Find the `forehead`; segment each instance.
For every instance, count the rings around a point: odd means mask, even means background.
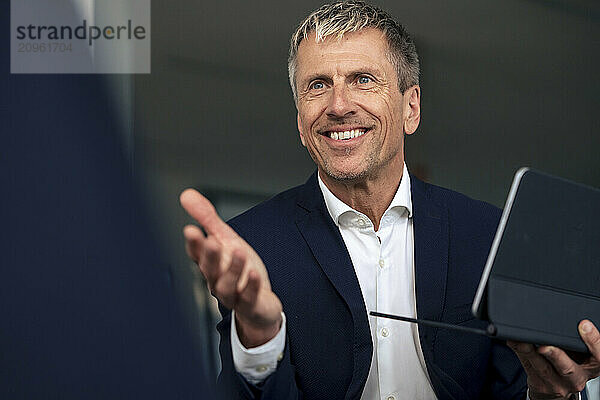
[[[385,35],[380,29],[368,28],[359,31],[346,33],[340,38],[333,36],[327,37],[324,41],[316,43],[314,31],[306,38],[302,40],[298,48],[297,57],[297,79],[301,79],[305,76],[320,72],[325,73],[334,69],[339,73],[346,68],[352,69],[361,68],[366,68],[370,70],[378,70],[388,75],[393,69],[388,56],[388,44]]]

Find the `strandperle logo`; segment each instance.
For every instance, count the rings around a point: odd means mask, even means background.
[[[88,21],[84,19],[82,24],[76,27],[66,26],[42,26],[29,24],[28,26],[18,26],[16,29],[17,33],[16,36],[18,40],[22,40],[26,39],[33,40],[71,40],[75,39],[88,40],[88,44],[91,46],[95,40],[101,39],[110,40],[132,39],[141,40],[146,39],[146,29],[142,26],[133,26],[132,20],[127,20],[127,25],[98,27],[94,25],[88,25]]]
[[[150,0],[11,0],[11,73],[19,74],[38,73],[150,73],[151,32],[150,25]]]

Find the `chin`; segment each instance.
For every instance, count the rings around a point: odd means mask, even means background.
[[[328,166],[324,166],[323,171],[331,178],[338,181],[342,181],[347,182],[364,180],[368,175],[367,171],[363,169],[359,170],[352,170],[348,171],[347,169],[342,170],[338,169],[330,168]]]

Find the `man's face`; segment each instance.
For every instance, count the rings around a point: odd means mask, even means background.
[[[314,33],[300,43],[297,56],[296,82],[298,94],[298,127],[302,141],[321,172],[338,181],[358,181],[367,180],[387,173],[390,168],[401,168],[403,161],[403,133],[413,133],[418,124],[419,90],[417,86],[406,91],[404,96],[399,90],[397,74],[387,55],[388,46],[385,38],[380,30],[370,28],[347,34],[340,40],[329,38],[319,44],[315,42]]]

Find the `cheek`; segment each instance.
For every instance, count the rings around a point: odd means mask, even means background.
[[[327,100],[326,96],[321,96],[317,98],[305,99],[299,102],[298,107],[299,114],[302,116],[301,119],[305,134],[307,133],[306,129],[309,129],[313,127],[315,123],[324,113],[327,107]]]
[[[311,130],[311,123],[307,119],[305,115],[303,118],[300,118],[299,134],[301,142],[304,147],[311,147],[312,143],[314,143],[314,139]]]
[[[298,122],[299,124],[298,128],[300,133],[301,137],[305,137],[309,135],[310,131],[310,126],[307,122],[306,115],[301,112],[302,117],[300,117]]]
[[[376,102],[371,99],[371,101],[365,103],[364,109],[379,121],[383,129],[390,130],[396,129],[402,119],[402,109],[400,104],[394,104],[391,99],[378,97]]]
[[[305,107],[301,108],[298,108],[299,116],[299,129],[304,135],[308,135],[310,131],[310,121],[312,121],[312,118],[309,110]]]
[[[401,128],[402,116],[402,103],[400,99],[388,98],[385,102],[385,114],[389,124],[394,128]]]

